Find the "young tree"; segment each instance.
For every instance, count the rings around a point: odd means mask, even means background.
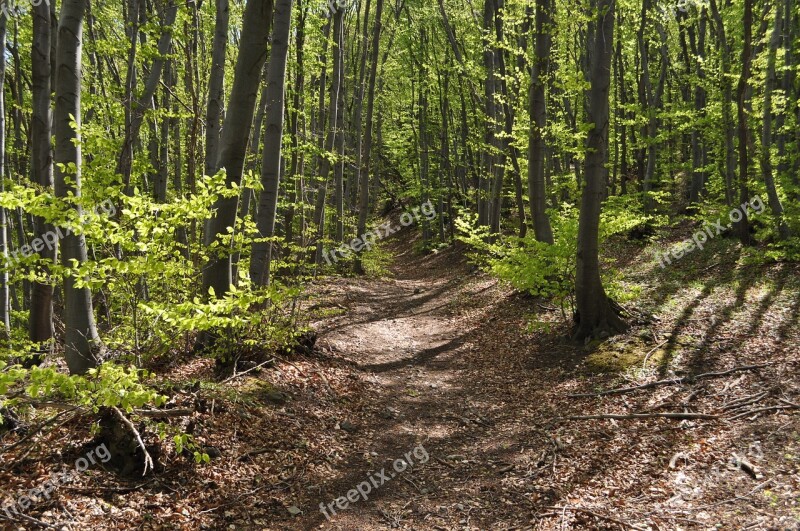
[[[592,127],[588,133],[587,152],[585,158],[585,186],[582,194],[578,235],[576,285],[577,321],[574,337],[579,340],[605,337],[625,330],[627,326],[620,316],[615,305],[606,294],[601,281],[599,257],[599,230],[601,207],[606,194],[609,120],[609,93],[613,45],[615,0],[591,0],[592,18],[590,36],[587,40],[589,59],[589,78],[590,84],[587,107],[587,122]]]

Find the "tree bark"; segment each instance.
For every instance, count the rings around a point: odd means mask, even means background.
[[[286,69],[292,13],[292,0],[277,0],[275,5],[274,26],[271,49],[267,72],[267,105],[261,177],[262,190],[260,194],[257,227],[259,238],[271,239],[274,235],[279,190],[284,118]],[[272,241],[258,241],[253,244],[250,269],[251,280],[258,286],[269,286],[270,279],[273,245]]]
[[[592,0],[594,28],[587,43],[590,48],[590,88],[588,96],[587,118],[592,127],[588,134],[588,147],[585,160],[585,187],[583,191],[579,221],[576,280],[577,323],[574,336],[577,340],[606,337],[625,330],[628,326],[620,317],[604,291],[600,275],[599,250],[599,230],[601,207],[606,191],[606,165],[608,157],[609,103],[610,70],[613,45],[615,0]]]
[[[206,141],[205,174],[210,176],[215,167],[219,151],[219,145],[224,102],[224,85],[226,54],[229,28],[229,0],[216,0],[215,29],[212,46],[211,70],[208,87],[208,99],[206,115]]]
[[[749,202],[748,180],[750,159],[749,154],[749,129],[747,121],[748,81],[751,73],[753,4],[753,0],[744,0],[744,16],[743,20],[744,34],[744,41],[741,56],[742,70],[737,89],[737,104],[739,151],[739,199],[742,205]],[[743,208],[741,221],[735,224],[739,238],[743,245],[750,245],[750,240],[748,212]]]
[[[784,212],[776,187],[771,157],[773,108],[772,99],[773,91],[776,84],[776,57],[781,38],[782,22],[782,12],[783,6],[778,3],[772,32],[769,43],[767,68],[764,91],[762,135],[760,164],[768,196],[769,205],[776,222],[780,239],[785,241],[791,237],[790,229],[783,216]]]
[[[81,196],[81,148],[79,132],[81,120],[82,39],[84,18],[87,5],[87,0],[63,0],[58,30],[56,66],[58,70],[55,89],[55,192],[57,197],[69,201],[71,196],[79,200]],[[83,374],[99,362],[100,341],[95,324],[91,294],[88,287],[79,287],[77,278],[71,273],[65,276],[64,287],[65,358],[71,374]],[[87,249],[85,237],[68,231],[62,240],[62,265],[67,268],[83,265],[87,260]],[[72,205],[79,220],[83,214],[80,203]],[[73,117],[76,124],[73,128]]]
[[[248,0],[244,14],[239,53],[225,122],[230,127],[223,127],[218,160],[213,174],[222,169],[226,170],[226,184],[230,187],[241,183],[250,130],[252,123],[262,70],[266,59],[268,38],[271,27],[273,0]],[[238,197],[220,197],[214,203],[212,216],[206,221],[204,243],[206,247],[219,246],[210,250],[210,257],[203,270],[203,287],[206,294],[213,288],[216,297],[223,297],[233,283],[232,275],[230,241],[226,241],[228,237],[228,230],[235,228],[238,204]]]
[[[549,73],[549,61],[551,50],[552,12],[553,0],[536,0],[536,38],[534,62],[532,72],[532,81],[529,91],[529,100],[531,123],[529,134],[528,174],[529,199],[535,237],[538,241],[550,244],[554,243],[552,228],[546,212],[545,149],[544,133],[547,123],[547,115],[545,91],[545,82]]]
[[[51,41],[52,29],[50,8],[46,3],[42,2],[32,8],[33,22],[33,40],[31,54],[32,81],[31,160],[31,181],[45,191],[53,191],[53,155],[50,142],[52,117],[51,102]],[[38,345],[37,349],[40,355],[53,352],[53,301],[54,287],[52,283],[42,283],[36,282],[32,284],[29,326],[29,340]],[[43,218],[34,218],[35,238],[41,238],[46,233],[53,230],[52,224],[48,224]],[[57,246],[53,245],[52,249],[48,246],[39,253],[40,257],[44,262],[54,264],[57,257]],[[41,359],[37,356],[32,361],[37,364]]]
[[[376,7],[375,21],[373,31],[370,64],[368,79],[366,127],[364,142],[364,169],[360,176],[359,215],[357,229],[357,236],[365,234],[369,210],[369,176],[371,168],[371,161],[373,137],[373,125],[375,90],[379,53],[380,37],[382,29],[382,22],[383,0],[377,0]],[[355,259],[354,269],[357,274],[364,274],[364,269],[358,252]]]

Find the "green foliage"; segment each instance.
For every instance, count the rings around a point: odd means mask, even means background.
[[[68,375],[54,368],[48,367],[36,367],[26,369],[19,365],[11,365],[7,361],[0,361],[0,406],[6,407],[29,403],[29,399],[34,401],[57,400],[89,409],[96,412],[105,407],[117,407],[127,412],[149,405],[157,407],[163,405],[168,399],[143,383],[153,376],[132,366],[126,367],[109,362],[91,370],[85,375]],[[18,391],[9,394],[13,390]]]
[[[578,228],[578,210],[566,202],[558,211],[549,210],[554,236],[554,244],[550,245],[537,241],[531,231],[523,238],[510,236],[492,242],[487,227],[477,227],[476,216],[464,213],[457,219],[458,239],[472,247],[471,257],[474,262],[495,277],[510,284],[516,289],[535,296],[555,300],[561,307],[565,316],[567,306],[572,310],[574,306],[575,275]],[[602,212],[600,233],[601,243],[616,235],[626,234],[636,228],[663,221],[662,217],[644,214],[641,205],[636,196],[614,196],[606,201]],[[621,276],[613,268],[607,267],[603,273],[607,291],[612,298],[621,301],[632,300],[640,292],[636,286],[624,285]]]

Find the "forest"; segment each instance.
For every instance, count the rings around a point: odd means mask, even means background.
[[[0,529],[86,529],[745,530],[800,530],[800,14],[796,0],[0,0],[0,493]]]

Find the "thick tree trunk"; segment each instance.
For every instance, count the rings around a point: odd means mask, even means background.
[[[56,65],[58,71],[55,92],[55,192],[57,197],[68,201],[70,197],[81,198],[81,147],[79,133],[81,112],[81,68],[83,24],[87,4],[86,0],[63,0],[59,25]],[[71,374],[83,374],[89,369],[97,365],[100,340],[96,329],[90,289],[86,287],[78,287],[74,272],[65,277],[64,288],[65,357]],[[65,269],[83,265],[87,260],[87,248],[84,236],[68,232],[61,241],[62,263]],[[75,203],[74,208],[79,219],[83,215],[81,206]],[[73,128],[73,118],[78,126]]]
[[[218,160],[213,174],[222,169],[226,170],[226,184],[238,186],[241,182],[249,136],[259,89],[259,82],[266,59],[268,38],[271,27],[273,0],[248,0],[244,15],[238,56],[225,123],[231,127],[223,127]],[[206,294],[212,288],[216,297],[224,297],[233,283],[228,229],[235,227],[239,197],[219,197],[214,204],[212,217],[206,221],[204,243],[206,247],[218,246],[211,251],[210,259],[203,270],[203,287]]]
[[[53,155],[50,141],[52,117],[51,104],[51,41],[52,29],[50,8],[46,3],[42,2],[32,8],[33,22],[33,43],[31,53],[32,82],[31,159],[31,181],[45,190],[53,190]],[[37,282],[32,284],[29,326],[29,340],[39,345],[38,350],[40,354],[53,353],[53,300],[54,284]],[[44,234],[53,230],[53,226],[41,218],[34,218],[35,238],[41,238]],[[57,246],[45,247],[39,254],[43,261],[54,264],[57,257]],[[31,360],[37,362],[41,361],[38,357]]]
[[[261,182],[263,189],[260,194],[257,227],[259,237],[268,239],[274,237],[280,179],[280,175],[284,121],[286,66],[288,53],[292,12],[292,0],[277,0],[275,5],[274,26],[270,56],[267,73],[267,107],[261,175]],[[268,241],[253,243],[250,271],[251,280],[258,286],[268,286],[270,281],[273,241]]]
[[[583,192],[579,222],[576,281],[577,323],[574,337],[579,340],[605,337],[625,330],[627,326],[618,314],[603,288],[600,273],[599,248],[599,230],[601,207],[606,191],[606,165],[608,157],[609,103],[610,69],[613,46],[615,0],[592,0],[594,30],[588,44],[591,49],[590,81],[591,85],[588,96],[587,119],[592,128],[588,134],[588,148],[585,161],[585,186]]]
[[[529,91],[529,100],[531,123],[529,134],[528,171],[528,182],[531,217],[536,238],[538,241],[550,244],[554,243],[552,228],[546,212],[545,158],[546,147],[543,135],[547,124],[547,115],[545,91],[545,83],[549,73],[549,64],[552,39],[551,35],[553,23],[552,15],[552,0],[537,0],[536,8],[536,43],[531,85]]]

